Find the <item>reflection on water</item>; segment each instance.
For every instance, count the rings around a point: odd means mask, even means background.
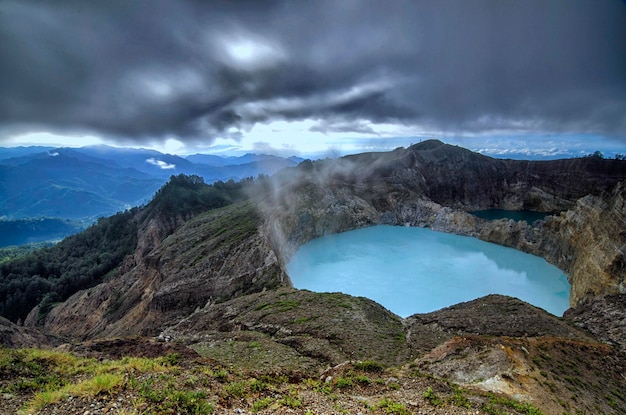
[[[314,240],[302,246],[286,267],[295,287],[320,292],[341,292],[374,300],[402,317],[417,313],[428,312],[490,294],[503,294],[519,298],[556,315],[561,315],[569,306],[569,286],[566,275],[562,271],[538,257],[473,238],[443,233],[421,228],[382,226],[377,226],[328,236]]]

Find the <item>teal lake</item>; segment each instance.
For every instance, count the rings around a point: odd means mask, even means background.
[[[560,317],[569,306],[569,285],[566,274],[540,257],[473,238],[433,231],[429,229],[409,227],[377,226],[327,236],[313,240],[301,246],[286,267],[294,287],[318,292],[341,292],[374,300],[401,317],[433,311],[490,294],[502,294],[518,298]]]

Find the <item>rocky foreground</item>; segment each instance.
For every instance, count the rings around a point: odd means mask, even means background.
[[[370,300],[337,293],[321,294],[284,288],[244,296],[199,310],[153,339],[139,337],[93,340],[60,345],[55,349],[110,366],[106,373],[121,374],[120,382],[99,393],[72,392],[32,413],[48,414],[151,413],[232,413],[407,414],[506,414],[625,413],[626,356],[615,346],[598,341],[592,334],[515,298],[493,295],[434,312],[401,319]],[[4,397],[0,404],[0,412],[7,413],[37,401],[36,387],[13,388],[15,384],[32,385],[39,375],[34,364],[45,366],[48,376],[64,371],[54,363],[70,361],[70,357],[32,359],[22,370],[18,358],[9,366],[0,364]],[[124,367],[130,356],[146,357],[168,366],[134,364],[132,368]],[[95,370],[81,374],[80,369],[65,381],[71,384],[88,380]],[[196,396],[196,407],[185,406],[182,391],[187,398]],[[29,329],[20,328],[16,336],[23,336]]]
[[[248,199],[196,214],[164,215],[139,209],[132,221],[138,230],[136,248],[104,283],[76,293],[44,314],[36,307],[21,326],[0,319],[3,344],[13,347],[46,345],[107,361],[148,353],[183,356],[171,389],[195,393],[217,413],[422,413],[594,413],[626,413],[626,293],[626,161],[589,158],[543,162],[496,160],[432,140],[388,153],[356,155],[335,161],[304,162],[297,168],[253,184]],[[377,224],[419,226],[476,237],[540,255],[569,273],[572,308],[561,319],[513,298],[493,295],[435,312],[402,319],[372,301],[336,293],[318,294],[291,288],[285,265],[299,245],[315,237]],[[148,402],[140,383],[127,381],[133,376],[124,371],[123,381],[102,395],[78,395],[44,407],[39,413],[200,413],[171,407],[158,399]],[[467,212],[487,208],[543,211],[551,215],[533,224],[508,220],[485,221]],[[8,384],[25,375],[4,368],[4,407],[9,412],[35,396],[36,388],[22,394],[10,390]],[[249,385],[265,375],[283,379],[260,391]],[[151,371],[136,374],[142,382],[160,375]],[[359,366],[364,360],[377,368],[373,375]],[[231,388],[243,388],[243,396],[231,397]],[[142,346],[124,347],[129,338]],[[254,405],[261,398],[268,404],[263,409]]]

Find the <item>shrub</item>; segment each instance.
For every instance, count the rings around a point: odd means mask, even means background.
[[[355,362],[353,365],[355,369],[367,372],[376,373],[382,372],[384,370],[384,366],[380,363],[375,361],[369,360],[365,360],[360,362]]]

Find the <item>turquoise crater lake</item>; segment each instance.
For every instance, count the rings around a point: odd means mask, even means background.
[[[569,284],[563,272],[543,259],[517,250],[486,242],[473,238],[438,232],[422,228],[391,226],[374,226],[315,239],[301,246],[286,267],[294,287],[319,292],[338,292],[370,298],[402,317],[418,313],[425,313],[490,294],[501,294],[515,297],[560,316],[569,306]]]

